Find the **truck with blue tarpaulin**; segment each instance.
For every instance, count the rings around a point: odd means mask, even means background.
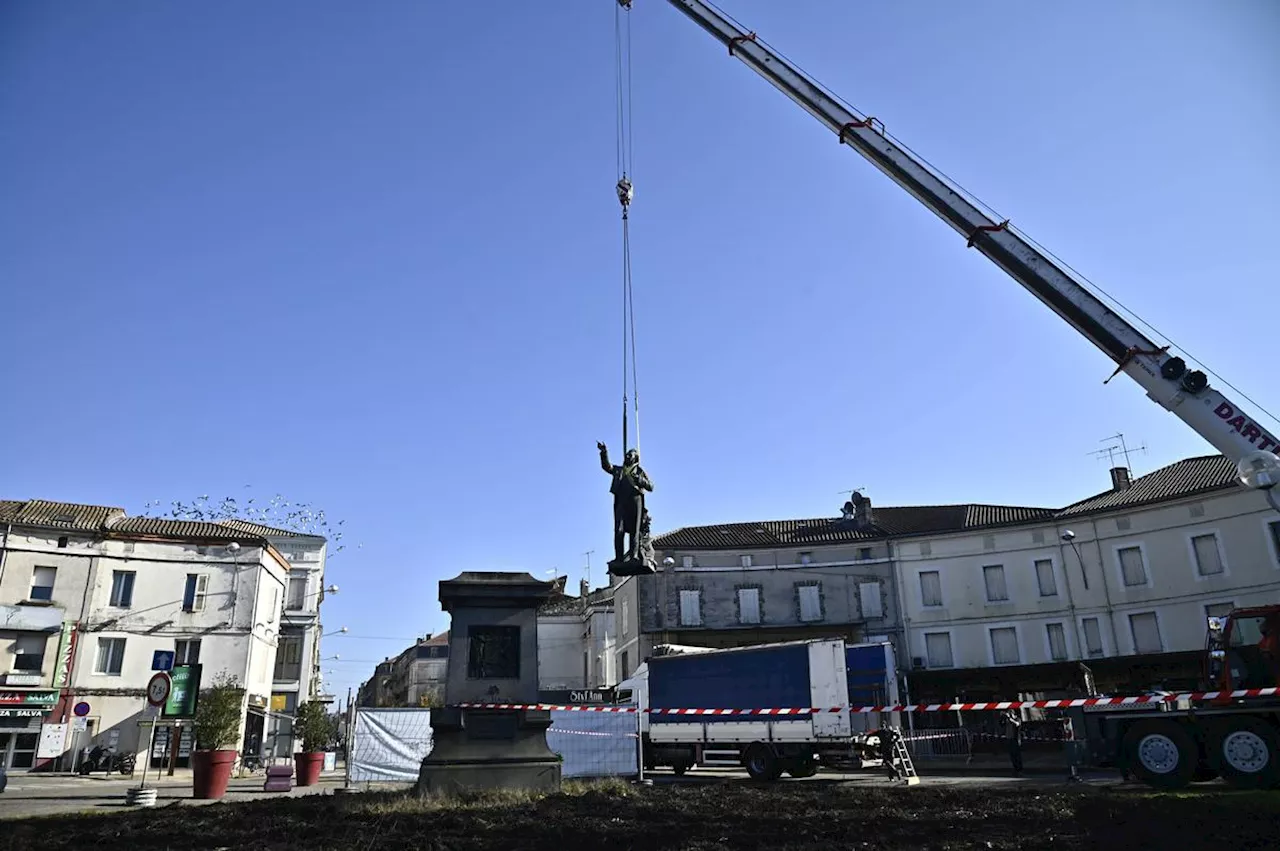
[[[894,649],[889,641],[850,645],[839,637],[721,649],[661,646],[618,689],[618,701],[635,703],[640,711],[640,729],[645,768],[669,766],[679,775],[696,766],[742,766],[756,780],[773,780],[786,773],[794,777],[812,776],[820,766],[843,767],[860,765],[869,733],[898,720],[880,714],[852,712],[850,706],[897,705],[898,691]],[[682,709],[721,710],[715,714],[687,714],[663,712]],[[790,710],[785,713],[761,713],[755,710]]]

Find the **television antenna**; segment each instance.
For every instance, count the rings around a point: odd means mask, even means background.
[[[1111,468],[1117,467],[1116,460],[1117,456],[1122,456],[1124,460],[1124,466],[1132,471],[1131,454],[1139,452],[1145,453],[1148,448],[1144,445],[1130,449],[1127,445],[1122,432],[1104,439],[1101,442],[1110,444],[1101,449],[1088,453],[1099,458],[1106,456]]]

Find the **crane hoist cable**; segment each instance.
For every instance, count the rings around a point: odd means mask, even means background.
[[[634,194],[631,178],[632,170],[632,121],[630,0],[618,0],[615,10],[615,54],[616,146],[618,178],[616,190],[621,207],[622,243],[622,439],[624,456],[630,447],[628,429],[630,415],[634,417],[634,446],[638,451],[640,441],[637,362],[629,228],[629,210]]]

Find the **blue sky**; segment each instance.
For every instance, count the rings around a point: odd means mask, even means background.
[[[0,4],[0,276],[6,320],[0,350],[8,381],[0,438],[7,451],[0,496],[116,504],[141,513],[147,501],[281,493],[345,521],[351,547],[330,562],[326,630],[348,625],[351,636],[326,640],[330,685],[342,693],[415,635],[445,629],[434,583],[469,568],[581,573],[589,549],[598,583],[611,546],[608,481],[596,464],[595,440],[620,445],[620,246],[614,185],[613,3],[96,3]],[[1113,364],[903,192],[663,1],[637,0],[634,12],[634,264],[644,459],[654,480],[654,527],[834,514],[846,489],[860,486],[880,505],[978,501],[1059,506],[1106,487],[1106,464],[1088,455],[1116,431],[1145,446],[1136,473],[1210,448],[1125,379],[1102,386]],[[723,0],[732,14],[1251,396],[1274,410],[1275,238],[1279,231],[1280,9],[1265,0],[1047,4],[859,3]]]

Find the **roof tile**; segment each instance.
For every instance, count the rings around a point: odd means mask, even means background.
[[[1235,487],[1239,487],[1235,464],[1221,454],[1185,459],[1135,479],[1129,488],[1121,491],[1109,490],[1067,507],[1058,516],[1071,517],[1089,513],[1128,508]]]
[[[124,509],[115,507],[89,505],[41,500],[13,501],[13,500],[0,501],[0,522],[39,527],[84,531],[99,531],[110,518],[124,515]]]
[[[119,517],[108,524],[108,529],[112,534],[123,535],[132,534],[186,539],[238,541],[256,539],[262,537],[215,523],[145,517]]]
[[[709,550],[796,547],[809,545],[849,543],[893,537],[973,531],[1044,522],[1096,512],[1124,509],[1236,487],[1235,465],[1221,454],[1185,459],[1138,478],[1124,491],[1108,490],[1063,509],[975,504],[928,506],[873,506],[872,526],[864,529],[840,518],[784,520],[683,527],[656,537],[653,544],[659,550]]]

